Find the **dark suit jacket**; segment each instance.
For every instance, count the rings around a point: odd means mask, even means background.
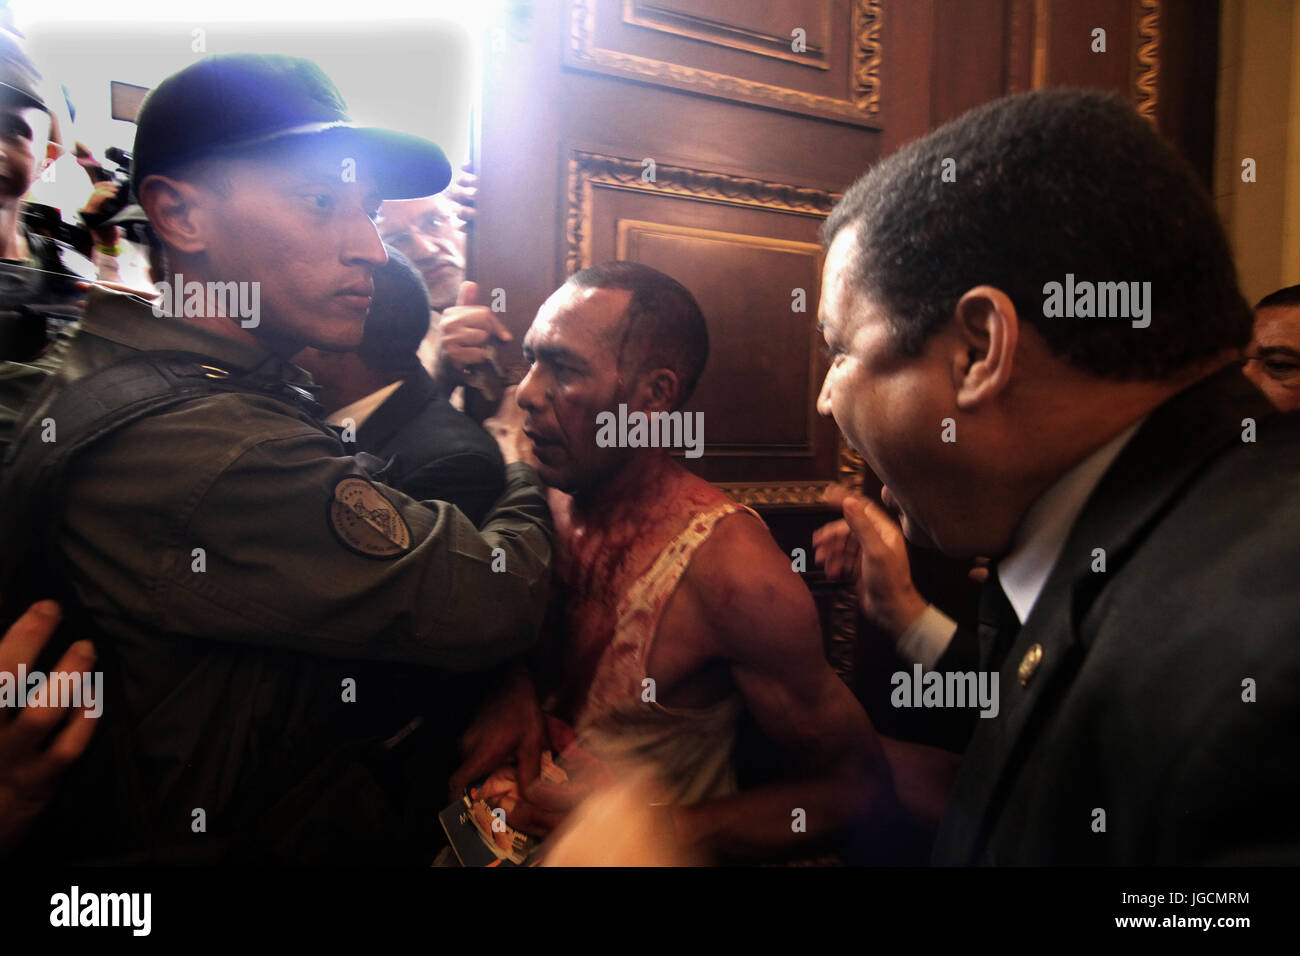
[[[410,374],[399,388],[366,419],[357,431],[357,449],[391,461],[382,474],[384,482],[418,500],[442,500],[454,504],[477,525],[505,489],[505,464],[496,442],[484,429],[456,409],[438,393],[434,382],[422,368]]]
[[[1300,415],[1279,415],[1234,367],[1183,391],[1153,412],[1106,473],[1086,504],[1032,612],[1000,666],[1000,716],[978,720],[934,847],[935,862],[1013,864],[1169,864],[1300,862],[1300,774],[1296,767],[1300,734]],[[1023,685],[1016,673],[1033,644],[1042,648],[1041,663]],[[1256,442],[1242,441],[1245,418],[1256,419]],[[1105,550],[1106,572],[1092,572],[1094,548]],[[1243,701],[1250,681],[1256,702]]]

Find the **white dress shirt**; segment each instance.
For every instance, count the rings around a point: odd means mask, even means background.
[[[363,397],[331,414],[326,420],[327,424],[338,426],[343,426],[346,420],[351,419],[354,427],[358,429],[389,396],[404,383],[400,379]]]
[[[1022,624],[1027,620],[1085,503],[1117,456],[1145,420],[1145,415],[1101,446],[1059,478],[1028,510],[1015,531],[1011,551],[997,563],[997,573],[1003,589]],[[957,628],[957,623],[933,605],[929,605],[898,639],[897,648],[906,659],[931,670],[946,648]]]

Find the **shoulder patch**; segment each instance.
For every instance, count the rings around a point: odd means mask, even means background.
[[[398,510],[370,481],[358,476],[350,476],[340,480],[335,486],[329,504],[329,521],[337,537],[351,550],[368,557],[389,558],[405,553],[410,549],[411,534],[408,526]]]

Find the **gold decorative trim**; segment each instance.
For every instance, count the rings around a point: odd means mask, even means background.
[[[856,668],[859,607],[856,591],[852,585],[844,584],[837,589],[830,617],[830,634],[826,653],[833,670],[852,688]],[[839,453],[838,482],[862,493],[867,470],[864,460],[847,442],[841,433],[839,437]]]
[[[831,481],[806,483],[762,482],[736,483],[717,483],[718,487],[741,503],[751,507],[766,506],[813,506],[831,507],[822,498]]]
[[[1140,0],[1139,7],[1138,38],[1139,42],[1137,57],[1138,65],[1135,89],[1136,95],[1136,106],[1139,113],[1154,124],[1157,120],[1160,61],[1159,57],[1161,0]]]
[[[853,65],[854,86],[853,100],[858,109],[870,116],[878,116],[880,107],[880,91],[881,83],[880,70],[882,57],[881,30],[881,9],[880,0],[860,0],[854,5],[853,24],[856,47]]]
[[[591,263],[590,242],[592,189],[596,187],[680,197],[716,204],[758,208],[818,218],[826,217],[841,194],[821,190],[665,164],[656,164],[652,182],[643,178],[644,166],[639,160],[575,150],[568,161],[568,173],[565,246],[566,250],[565,274],[570,275]]]
[[[848,585],[837,588],[830,616],[830,633],[825,652],[832,670],[852,689],[854,683],[857,659],[859,604],[854,588]]]
[[[855,45],[851,66],[852,99],[848,100],[801,91],[603,48],[595,45],[594,0],[572,0],[571,8],[568,62],[578,68],[613,74],[758,105],[847,120],[876,129],[880,106],[880,0],[854,0],[853,22]]]
[[[839,449],[838,481],[855,491],[863,492],[865,477],[867,471],[864,459],[841,437]]]
[[[1050,0],[1034,0],[1034,40],[1031,79],[1031,89],[1037,90],[1047,86],[1050,39]]]

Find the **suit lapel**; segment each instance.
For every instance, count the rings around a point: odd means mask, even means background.
[[[1154,410],[1100,480],[1076,521],[1040,595],[1002,665],[999,673],[1000,709],[996,718],[978,720],[934,845],[937,862],[971,863],[989,859],[987,840],[1014,771],[1053,705],[1059,702],[1085,656],[1090,642],[1080,624],[1109,578],[1121,572],[1129,555],[1210,459],[1241,442],[1244,417],[1260,421],[1277,412],[1234,365],[1182,391]],[[1106,572],[1092,572],[1097,548],[1104,549]]]

